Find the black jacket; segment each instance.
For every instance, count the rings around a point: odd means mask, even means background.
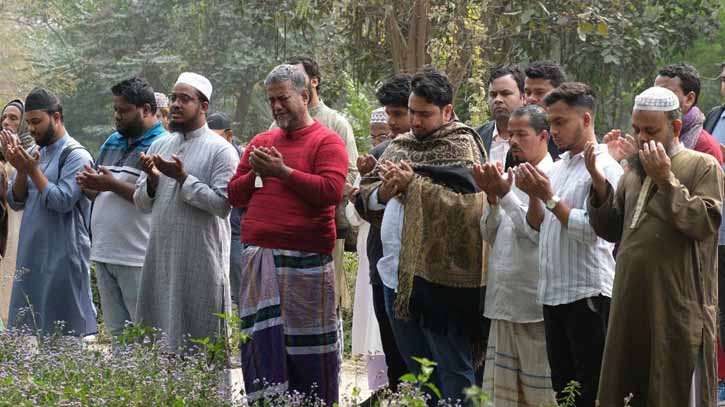
[[[706,116],[706,118],[703,127],[708,133],[712,134],[716,126],[719,121],[722,114],[725,109],[725,105],[717,106],[710,110]]]

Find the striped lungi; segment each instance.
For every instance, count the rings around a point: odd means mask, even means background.
[[[556,405],[555,394],[552,387],[550,368],[547,353],[544,326],[544,322],[530,323],[517,323],[493,319],[491,323],[483,380],[483,390],[490,395],[492,404],[497,407],[509,407],[526,406],[537,407],[543,405]]]
[[[321,399],[329,406],[338,401],[340,364],[338,356],[337,318],[335,302],[335,273],[333,259],[328,255],[285,250],[268,249],[251,246],[244,250],[240,302],[241,332],[249,336],[249,340],[241,345],[242,372],[249,401],[257,400],[267,394],[295,391]]]

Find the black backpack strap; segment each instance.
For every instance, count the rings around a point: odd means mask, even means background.
[[[62,150],[59,158],[57,171],[58,175],[57,181],[59,180],[61,175],[61,171],[68,157],[72,151],[81,149],[86,151],[90,153],[85,147],[79,144],[74,143],[68,145]],[[93,167],[93,158],[91,164]],[[91,156],[92,158],[92,153]]]
[[[61,152],[58,162],[57,173],[57,181],[59,181],[61,176],[61,172],[64,165],[68,157],[72,151],[81,149],[87,151],[91,156],[91,167],[94,167],[93,157],[91,153],[82,145],[77,143],[71,143],[66,146]],[[88,232],[89,239],[92,239],[91,231],[89,223],[89,220],[85,219],[85,217],[81,215],[82,220],[84,226]],[[93,202],[91,202],[91,212],[93,209]]]

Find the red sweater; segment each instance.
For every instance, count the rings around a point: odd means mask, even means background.
[[[700,133],[697,143],[694,145],[693,150],[707,154],[712,156],[717,159],[722,167],[723,162],[723,158],[721,149],[719,144],[715,138],[711,135],[703,128]]]
[[[237,169],[228,186],[228,198],[233,207],[248,207],[241,228],[241,242],[267,248],[293,250],[326,254],[332,253],[335,243],[335,206],[341,201],[348,169],[348,156],[341,137],[315,120],[311,126],[288,133],[278,128],[260,134],[254,137],[247,147]],[[270,147],[274,146],[282,155],[284,163],[293,170],[286,182],[273,177],[263,177],[263,188],[254,189],[255,175],[249,164],[249,155],[255,147]]]

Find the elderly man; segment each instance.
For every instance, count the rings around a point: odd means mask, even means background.
[[[242,344],[242,366],[247,394],[252,401],[269,391],[295,391],[319,397],[328,407],[339,401],[339,365],[334,263],[331,255],[335,246],[335,206],[342,198],[347,173],[348,159],[342,138],[310,116],[308,105],[311,97],[304,72],[291,64],[275,67],[264,80],[274,119],[279,127],[255,136],[248,145],[235,175],[229,183],[230,202],[236,207],[248,207],[242,225],[242,242],[248,246],[243,254],[242,285],[240,299],[241,329],[252,339]]]
[[[142,271],[136,315],[137,323],[159,328],[166,334],[169,348],[174,352],[190,346],[185,337],[198,338],[224,336],[226,323],[213,314],[230,312],[229,265],[229,238],[231,233],[228,219],[230,208],[227,198],[227,185],[240,159],[232,145],[209,129],[206,123],[206,115],[213,86],[204,76],[186,72],[180,75],[171,94],[171,116],[170,127],[173,133],[154,142],[145,154],[140,154],[144,172],[138,180],[133,198],[137,207],[151,214],[150,236]]]
[[[62,107],[57,97],[47,89],[37,88],[28,93],[25,103],[25,118],[29,130],[39,149],[32,153],[26,151],[18,138],[3,132],[3,154],[17,171],[6,196],[10,206],[13,210],[23,210],[16,266],[18,273],[13,285],[9,319],[9,326],[22,326],[42,334],[51,334],[58,328],[62,333],[82,336],[95,333],[97,329],[95,315],[90,293],[90,239],[88,227],[91,203],[74,180],[75,174],[92,163],[92,157],[79,143],[69,136],[64,126]]]
[[[630,158],[631,169],[618,185],[608,182],[594,162],[594,147],[590,145],[586,152],[586,165],[592,179],[588,202],[590,221],[598,235],[612,242],[620,240],[612,300],[612,309],[599,390],[599,401],[603,407],[621,406],[624,398],[633,393],[632,406],[686,406],[694,400],[697,407],[714,405],[716,379],[715,366],[717,288],[716,249],[722,208],[723,176],[719,163],[711,156],[684,147],[680,140],[682,125],[679,101],[674,92],[655,86],[636,97],[631,124],[640,149],[637,155]]]
[[[506,176],[502,174],[502,163],[489,163],[474,167],[474,176],[479,187],[487,193],[488,205],[481,220],[481,230],[484,240],[493,245],[489,261],[484,315],[491,320],[486,366],[484,371],[483,388],[491,397],[491,402],[498,407],[526,405],[538,406],[555,404],[549,365],[546,355],[546,344],[542,308],[535,300],[538,281],[538,234],[525,224],[529,197],[513,185],[513,170],[509,169]],[[545,173],[551,169],[553,161],[547,150],[548,132],[549,127],[545,110],[535,104],[513,110],[509,123],[511,152],[519,162],[528,162]]]

